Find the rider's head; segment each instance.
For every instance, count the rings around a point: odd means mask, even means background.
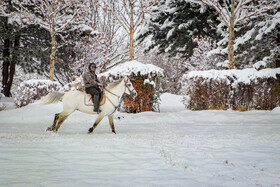
[[[89,68],[90,70],[95,71],[96,67],[96,64],[94,63],[90,63]]]

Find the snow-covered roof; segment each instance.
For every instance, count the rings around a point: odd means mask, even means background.
[[[187,79],[198,77],[207,78],[212,79],[210,78],[217,79],[225,79],[228,77],[234,77],[236,78],[238,82],[242,82],[246,84],[250,83],[250,81],[259,78],[266,78],[271,77],[276,78],[276,74],[280,74],[280,68],[270,69],[272,68],[263,69],[259,71],[253,68],[249,68],[247,69],[239,70],[233,69],[235,70],[219,70],[199,71],[192,71],[187,74],[184,75],[184,78]]]
[[[132,73],[136,74],[136,76],[139,72],[142,75],[144,75],[152,73],[159,75],[163,75],[163,70],[160,68],[154,65],[150,64],[144,64],[135,60],[131,61],[128,61],[119,65],[116,66],[110,69],[106,72],[102,73],[98,75],[99,77],[103,76],[108,77],[111,75],[116,76],[127,76],[132,75]]]

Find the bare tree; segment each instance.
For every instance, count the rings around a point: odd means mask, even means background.
[[[23,19],[26,23],[30,23],[39,24],[43,28],[50,32],[52,44],[52,48],[50,58],[50,80],[53,80],[54,67],[55,61],[55,55],[57,47],[56,36],[61,32],[65,30],[68,25],[76,21],[78,17],[85,13],[86,8],[85,3],[88,1],[74,0],[27,0],[23,2],[16,0],[16,1],[20,8],[19,9],[23,15]]]
[[[98,65],[98,70],[102,72],[111,67],[124,61],[127,61],[128,59],[125,54],[129,52],[126,48],[125,41],[126,34],[120,30],[122,29],[120,24],[111,11],[109,11],[105,8],[107,3],[113,11],[115,9],[115,5],[118,3],[114,0],[107,0],[106,4],[101,0],[88,0],[89,8],[88,14],[83,17],[85,22],[77,27],[81,31],[88,34],[83,36],[79,41],[75,43],[75,48],[74,46],[75,53],[79,56],[78,61],[74,64],[81,64],[78,66],[83,66],[90,62],[94,62]],[[77,35],[77,32],[73,33]],[[74,37],[78,39],[80,37]]]
[[[199,3],[203,3],[204,5],[209,6],[213,8],[218,12],[222,22],[223,22],[228,29],[228,51],[229,69],[234,69],[234,30],[239,23],[244,23],[250,19],[255,18],[262,15],[264,16],[267,11],[279,8],[280,6],[280,0],[263,0],[261,1],[251,0],[199,0],[190,0],[193,2]]]
[[[130,56],[130,60],[134,60],[134,36],[135,32],[145,18],[145,14],[149,12],[150,8],[156,0],[120,0],[114,3],[114,6],[106,0],[103,0],[105,6],[104,11],[110,11],[122,26],[126,32],[129,36],[130,40],[129,45]]]

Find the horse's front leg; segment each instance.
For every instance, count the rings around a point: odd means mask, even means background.
[[[114,114],[112,114],[108,116],[109,121],[111,129],[112,129],[112,132],[116,134],[114,125],[114,121],[113,120]]]
[[[97,118],[93,125],[93,127],[89,128],[88,131],[90,133],[94,132],[93,131],[104,117],[104,114],[102,113],[100,113]]]
[[[55,114],[54,121],[53,120],[53,125],[52,126],[47,128],[47,131],[54,131],[56,129],[56,125],[59,118],[60,113],[56,113],[58,114]]]

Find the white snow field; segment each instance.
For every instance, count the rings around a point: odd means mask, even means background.
[[[38,102],[19,109],[12,109],[0,112],[0,186],[127,186],[196,186],[216,187],[231,186],[235,187],[266,186],[280,186],[280,107],[270,111],[252,111],[246,112],[230,111],[187,111],[180,102],[181,97],[169,94],[162,94],[161,113],[147,112],[137,114],[115,113],[115,126],[117,134],[112,134],[109,126],[108,119],[103,119],[99,125],[91,135],[86,132],[91,127],[97,116],[76,112],[71,115],[63,124],[57,133],[45,132],[46,128],[52,124],[54,115],[62,110],[61,103],[43,106]]]

